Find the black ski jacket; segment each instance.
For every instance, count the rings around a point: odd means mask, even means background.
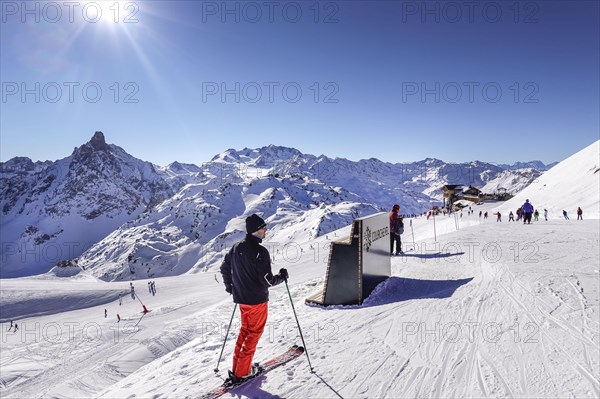
[[[268,288],[284,281],[279,275],[273,275],[271,269],[270,255],[267,249],[259,244],[263,241],[260,238],[247,234],[244,240],[234,245],[226,255],[220,269],[226,288],[232,287],[233,300],[235,303],[252,305],[267,302],[269,298]]]

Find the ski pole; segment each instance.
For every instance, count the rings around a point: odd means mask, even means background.
[[[413,249],[415,246],[414,232],[413,227],[412,220],[411,218],[410,223],[411,230],[413,242]]]
[[[314,373],[314,370],[311,364],[309,356],[303,336],[302,332],[297,316],[292,298],[287,281],[287,279],[284,279],[287,291],[289,296],[293,311],[297,324],[302,342],[304,347],[304,351],[307,357],[311,373]]]
[[[221,350],[216,368],[214,370],[215,373],[218,373],[219,371],[218,367],[220,363],[224,349],[227,339],[230,329],[235,312],[237,307],[237,302],[234,306],[234,308],[231,317],[230,322],[228,326],[227,332],[224,339],[223,345]]]

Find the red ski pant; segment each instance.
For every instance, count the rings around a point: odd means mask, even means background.
[[[268,314],[268,301],[264,303],[253,305],[240,304],[241,316],[241,326],[236,345],[233,360],[233,368],[232,370],[237,377],[246,377],[250,372],[252,364],[252,360],[259,340],[264,330]]]

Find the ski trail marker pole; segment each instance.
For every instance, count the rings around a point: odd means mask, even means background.
[[[311,364],[309,356],[303,336],[302,332],[297,316],[292,298],[287,281],[287,279],[284,279],[289,298],[292,306],[293,311],[297,324],[302,342],[305,350],[304,351],[307,357],[311,373],[314,373],[314,370]]]
[[[435,216],[435,212],[432,207],[433,224],[434,230],[434,241],[437,242],[436,231]]]
[[[216,368],[214,370],[215,374],[219,372],[219,367],[218,369],[221,360],[224,349],[227,339],[230,329],[234,315],[238,305],[239,304],[235,303],[233,311],[231,317],[228,327],[221,350]]]

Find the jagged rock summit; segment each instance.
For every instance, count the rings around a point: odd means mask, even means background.
[[[100,151],[104,151],[109,150],[109,146],[107,144],[105,140],[104,134],[100,131],[96,131],[89,143],[94,149]]]

